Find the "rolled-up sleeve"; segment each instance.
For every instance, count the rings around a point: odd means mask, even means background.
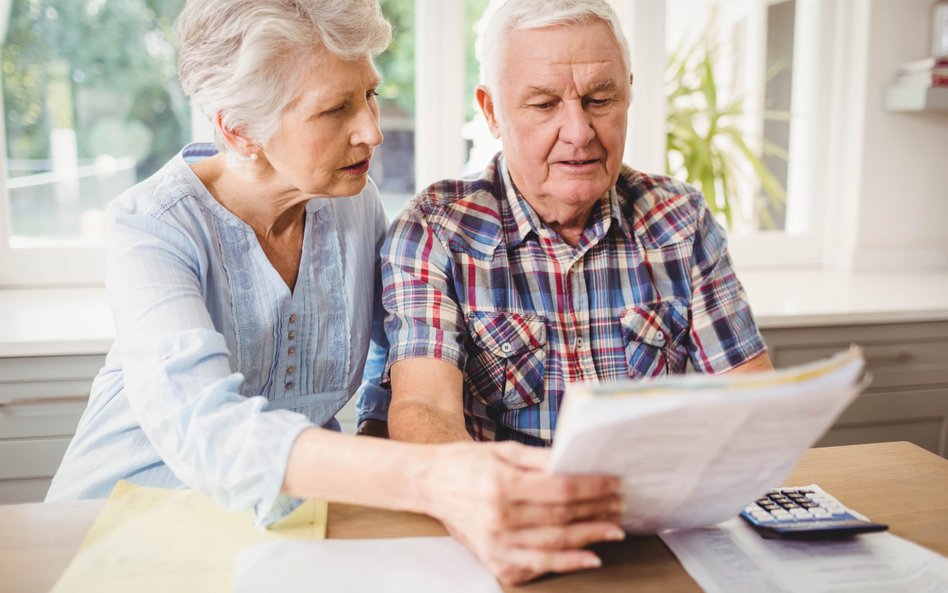
[[[185,484],[206,494],[223,507],[234,510],[254,509],[259,525],[268,525],[295,507],[298,502],[280,493],[290,452],[300,433],[312,425],[303,415],[281,410],[265,410],[266,398],[242,396],[239,391],[244,376],[233,371],[225,338],[215,329],[202,294],[204,254],[183,231],[155,216],[112,208],[109,214],[107,240],[108,270],[107,283],[116,322],[117,343],[121,349],[126,399],[144,434],[171,471]]]
[[[694,246],[691,272],[692,292],[690,342],[689,354],[696,369],[709,373],[719,373],[737,367],[764,352],[766,348],[753,317],[747,296],[735,273],[728,253],[726,236],[706,205],[702,196],[698,193],[693,199],[698,205],[698,214],[694,238]]]
[[[390,343],[383,383],[388,382],[390,369],[398,361],[413,358],[426,358],[442,360],[463,369],[466,363],[466,354],[463,346],[466,325],[455,294],[453,259],[450,252],[436,236],[418,208],[410,205],[394,222],[382,251],[383,304],[386,310],[386,334]]]

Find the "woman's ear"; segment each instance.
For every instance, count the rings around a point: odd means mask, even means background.
[[[260,148],[258,144],[244,134],[242,130],[229,128],[223,124],[222,115],[219,111],[215,117],[213,122],[215,126],[219,131],[224,139],[234,152],[246,158],[250,159],[258,152]]]

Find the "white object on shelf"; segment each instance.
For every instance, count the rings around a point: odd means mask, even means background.
[[[892,85],[887,87],[885,97],[885,108],[890,111],[948,111],[948,87],[929,87]]]

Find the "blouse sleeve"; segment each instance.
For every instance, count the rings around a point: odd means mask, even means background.
[[[291,448],[300,433],[312,424],[303,416],[284,410],[265,411],[266,398],[242,396],[238,391],[244,377],[231,369],[228,347],[223,336],[215,329],[203,297],[207,254],[179,227],[151,213],[132,212],[117,205],[109,210],[106,244],[108,262],[107,285],[116,324],[117,341],[123,365],[125,396],[142,430],[167,466],[182,482],[208,495],[225,509],[237,510],[254,509],[258,525],[268,525],[290,511],[298,502],[280,493]]]

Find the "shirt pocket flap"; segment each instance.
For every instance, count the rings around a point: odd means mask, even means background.
[[[687,313],[687,307],[679,301],[662,301],[646,306],[634,306],[627,309],[622,315],[620,319],[624,338],[627,343],[638,342],[661,348],[675,344],[681,340],[688,328]]]
[[[481,348],[498,357],[507,358],[543,347],[546,343],[546,329],[543,318],[536,315],[502,312],[475,311],[468,314],[469,329],[474,342]]]

